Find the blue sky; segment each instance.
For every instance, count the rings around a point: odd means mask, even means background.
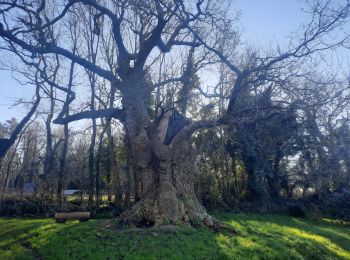
[[[272,41],[277,40],[281,43],[286,42],[286,38],[292,30],[297,29],[300,24],[307,21],[307,16],[301,11],[302,5],[298,0],[232,0],[232,8],[239,10],[241,10],[241,18],[239,22],[243,29],[243,38],[253,43],[259,44],[267,44]]]
[[[301,23],[307,22],[307,16],[301,11],[302,5],[299,0],[232,0],[232,8],[241,10],[242,14],[239,23],[243,30],[243,39],[255,45],[263,46],[277,41],[283,46],[287,41],[287,37],[292,30],[296,30]],[[25,87],[20,85],[12,78],[12,74],[5,71],[0,71],[0,123],[12,117],[20,118],[25,114],[25,110],[21,109],[20,107],[10,108],[13,103],[20,98],[30,98],[34,92],[34,88],[29,86]],[[0,51],[0,63],[4,56]]]
[[[11,72],[0,70],[0,123],[12,117],[20,118],[25,115],[26,111],[22,106],[18,106],[12,107],[16,102],[16,101],[20,99],[29,100],[35,92],[34,87],[20,85],[17,81],[13,79],[13,76]],[[4,54],[0,52],[0,57]]]

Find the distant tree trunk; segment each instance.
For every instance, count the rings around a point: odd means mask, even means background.
[[[114,144],[113,139],[112,133],[111,124],[112,123],[111,118],[107,118],[106,121],[107,144],[108,148],[108,157],[109,165],[108,163],[109,168],[107,172],[106,181],[107,179],[107,196],[108,202],[112,201],[112,177],[114,177],[116,181],[116,193],[115,199],[116,201],[118,196],[120,201],[121,197],[120,194],[117,194],[121,192],[120,177],[118,173],[117,164],[115,156]],[[115,84],[111,84],[111,88],[109,100],[108,99],[108,104],[109,108],[113,108],[114,104],[115,96],[117,88]]]
[[[96,64],[97,60],[97,54],[99,49],[100,37],[100,33],[95,33],[93,29],[95,26],[94,18],[96,14],[93,9],[89,8],[88,12],[90,16],[86,21],[82,20],[83,23],[85,23],[84,29],[89,29],[86,30],[84,35],[86,42],[88,46],[87,51],[88,59],[92,64]],[[96,140],[97,131],[96,120],[94,117],[92,120],[92,132],[90,142],[88,159],[89,179],[89,195],[88,206],[90,209],[93,207],[94,191],[94,174],[95,166],[94,155]],[[97,88],[97,76],[95,72],[86,70],[89,80],[91,92],[90,105],[90,110],[95,112],[95,100]]]
[[[11,171],[13,160],[16,153],[17,148],[18,144],[18,142],[14,151],[11,156],[10,161],[8,163],[5,175],[4,182],[2,190],[0,202],[1,202],[5,194],[5,193],[8,183],[9,178]]]
[[[108,166],[106,179],[107,189],[107,199],[109,202],[112,201],[112,177],[113,175],[114,177],[116,164],[115,159],[113,139],[111,131],[111,122],[108,118],[106,121],[107,147],[108,145]],[[113,163],[114,161],[114,165],[112,165]]]
[[[269,178],[268,179],[270,190],[270,194],[272,198],[277,200],[280,198],[281,184],[281,177],[279,168],[281,160],[282,160],[283,156],[283,154],[280,148],[280,144],[279,143],[276,147],[275,155],[274,155],[272,171],[272,176]]]
[[[231,169],[232,176],[234,181],[232,189],[233,194],[234,198],[238,199],[238,181],[236,169],[236,153],[235,148],[233,144],[232,140],[228,139],[226,146],[227,153],[228,153],[231,159],[232,164]]]
[[[62,151],[59,161],[58,183],[57,190],[57,196],[60,207],[62,207],[63,197],[62,199],[63,185],[63,181],[65,170],[65,168],[66,158],[68,150],[68,143],[69,133],[68,124],[64,124],[64,138],[63,142]]]
[[[106,131],[106,127],[104,126],[102,131],[99,137],[99,141],[96,158],[96,162],[95,167],[96,165],[95,178],[95,185],[96,199],[96,203],[98,207],[101,201],[100,186],[100,172],[101,162],[101,158],[103,143],[103,139]],[[102,119],[101,122],[102,124]]]
[[[11,171],[13,165],[13,161],[16,155],[17,149],[19,145],[23,134],[26,128],[25,128],[20,134],[17,142],[14,148],[9,161],[7,164],[6,172],[4,180],[4,184],[2,190],[0,201],[2,201],[3,198],[5,194],[7,186],[8,186],[9,179]],[[2,162],[2,158],[0,158],[0,165]],[[0,169],[1,171],[1,166]]]
[[[63,199],[62,195],[63,189],[63,181],[65,170],[66,159],[68,150],[69,132],[69,127],[68,123],[64,123],[64,131],[62,151],[59,161],[58,183],[57,190],[57,195],[60,207],[62,207]],[[70,66],[69,81],[67,89],[70,92],[72,88],[73,82],[74,65],[75,65],[73,61]],[[65,116],[69,116],[69,105],[71,101],[70,100],[70,95],[67,94],[65,102],[65,106],[64,110]]]
[[[3,185],[1,193],[0,202],[0,204],[5,195],[5,193],[7,186],[11,171],[12,164],[15,153],[14,151],[9,162],[8,161],[8,165],[6,171]]]
[[[243,145],[242,154],[242,158],[247,176],[247,182],[248,198],[250,201],[261,202],[265,202],[266,200],[263,183],[259,180],[262,178],[258,175],[262,173],[259,172],[259,167],[256,167],[259,162],[259,158],[256,154],[255,147],[252,145],[251,140],[247,140],[247,137],[243,136],[243,133],[239,133],[239,139]]]
[[[84,200],[84,190],[86,185],[84,185],[84,177],[86,173],[86,158],[84,158],[86,156],[84,156],[82,161],[82,169],[80,173],[81,173],[80,176],[80,204],[82,204]]]
[[[307,109],[306,108],[305,113],[307,118],[306,123],[306,127],[313,141],[316,146],[315,147],[316,153],[318,157],[318,161],[317,165],[314,164],[314,166],[318,167],[314,169],[318,171],[316,183],[317,181],[317,190],[319,198],[320,199],[326,195],[329,191],[329,184],[327,180],[328,178],[327,173],[328,175],[328,165],[327,167],[328,162],[326,153],[322,144],[327,144],[327,143],[317,123],[316,118],[316,111]]]
[[[50,108],[45,122],[46,132],[46,148],[44,164],[44,175],[49,177],[52,171],[53,167],[54,156],[53,151],[51,124],[54,112],[55,102],[54,104],[54,100],[51,96],[50,99]],[[53,97],[53,95],[53,88],[51,85],[50,90],[50,92]]]
[[[121,188],[120,177],[118,169],[117,161],[115,153],[115,146],[112,134],[111,126],[111,122],[109,118],[107,124],[107,129],[106,133],[107,133],[108,146],[108,150],[111,176],[113,176],[115,180],[115,200],[118,204],[122,205],[122,192]]]
[[[99,143],[97,151],[95,167],[96,167],[95,172],[95,190],[96,200],[96,204],[97,208],[99,206],[101,201],[100,190],[100,170],[101,156],[100,152],[102,151],[102,145]],[[100,140],[101,142],[101,137]]]
[[[50,199],[53,203],[54,199],[54,194],[58,194],[55,191],[54,185],[51,181],[53,177],[52,174],[54,170],[55,156],[55,151],[57,147],[56,145],[54,148],[53,143],[52,132],[51,125],[54,113],[55,107],[55,96],[54,87],[51,83],[50,86],[50,93],[49,97],[50,101],[50,105],[46,121],[45,120],[46,134],[46,148],[44,164],[44,174],[43,179],[44,185],[43,189],[49,189],[50,193]],[[54,75],[54,83],[56,77],[57,69]],[[51,177],[50,181],[47,177]],[[58,174],[62,174],[60,171]],[[60,178],[58,175],[58,179]],[[58,141],[57,146],[59,143]]]
[[[107,201],[110,202],[112,201],[112,192],[111,187],[112,189],[111,176],[111,167],[109,163],[108,166],[108,167],[106,175],[106,179],[107,193]]]
[[[92,120],[92,130],[90,139],[90,143],[88,151],[88,169],[89,175],[88,173],[89,178],[88,191],[88,208],[91,210],[93,206],[94,194],[94,177],[95,161],[94,163],[95,156],[94,156],[96,140],[97,130],[96,120],[94,117]],[[96,81],[96,75],[92,73],[89,73],[90,86],[91,90],[90,107],[90,108],[93,112],[95,109],[95,95],[96,91],[95,87]]]
[[[94,193],[94,152],[96,136],[97,127],[96,126],[96,121],[94,118],[92,121],[92,131],[89,148],[88,162],[89,180],[89,185],[88,192],[89,196],[88,201],[88,205],[89,209],[92,209],[93,205]]]

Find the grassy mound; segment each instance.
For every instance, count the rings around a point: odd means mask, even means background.
[[[95,220],[85,223],[75,221],[64,224],[57,224],[51,219],[16,219],[4,218],[0,219],[0,259],[156,259],[277,259],[350,259],[350,227],[346,225],[333,223],[325,220],[319,221],[311,221],[276,215],[228,214],[222,214],[217,217],[240,232],[241,236],[237,236],[226,233],[216,233],[205,228],[176,228],[172,227],[156,229],[116,231],[106,227],[104,220]]]

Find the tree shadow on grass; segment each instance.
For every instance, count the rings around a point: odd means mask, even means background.
[[[328,239],[333,243],[345,250],[350,251],[350,227],[345,225],[332,223],[329,223],[323,220],[312,221],[299,219],[293,219],[295,226],[307,232],[314,233],[324,237]]]
[[[49,256],[53,259],[226,259],[228,258],[216,242],[216,234],[205,228],[198,229],[186,228],[170,232],[154,228],[140,231],[118,231],[101,229],[97,222],[91,224],[82,226],[77,225],[67,230],[62,230],[50,238],[44,247],[39,249],[43,256]]]
[[[243,236],[236,236],[226,233],[215,233],[206,228],[184,228],[167,231],[153,228],[140,231],[131,230],[123,231],[117,231],[100,226],[103,221],[92,220],[86,223],[70,222],[63,224],[57,224],[52,220],[24,220],[23,223],[19,220],[0,221],[0,259],[119,259],[302,259],[320,259],[329,258],[334,259],[345,258],[349,255],[350,239],[349,229],[342,226],[323,222],[313,222],[281,216],[237,215],[231,214],[220,218],[240,232]]]
[[[31,245],[28,241],[36,237],[40,236],[39,230],[44,231],[44,225],[47,220],[29,219],[7,218],[0,218],[0,259],[33,259],[38,258],[36,253],[31,247]]]
[[[5,236],[0,238],[0,242],[3,242],[3,247],[0,251],[0,259],[226,259],[227,257],[216,243],[216,234],[205,228],[195,229],[183,227],[174,231],[166,231],[154,228],[140,231],[117,231],[110,229],[103,228],[99,225],[104,221],[99,221],[93,220],[86,223],[72,222],[68,222],[64,224],[57,224],[52,220],[45,220],[39,221],[33,220],[26,222],[15,221],[12,225],[11,231]],[[6,229],[6,225],[0,221],[0,233]]]
[[[232,258],[239,258],[245,257],[263,259],[298,259],[302,258],[313,259],[322,259],[329,258],[333,259],[350,258],[350,244],[349,229],[345,226],[333,224],[329,224],[323,221],[310,221],[290,218],[285,216],[267,215],[244,215],[238,214],[236,215],[222,215],[221,219],[238,230],[246,236],[237,238],[223,237],[218,239],[219,246]]]

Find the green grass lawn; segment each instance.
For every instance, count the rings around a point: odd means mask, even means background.
[[[139,231],[135,230],[115,231],[108,227],[105,220],[94,220],[84,223],[75,221],[64,224],[57,224],[51,219],[26,219],[0,218],[0,259],[350,259],[350,227],[345,225],[332,223],[326,220],[318,221],[312,221],[277,215],[229,214],[222,214],[217,217],[234,228],[242,235],[237,236],[226,233],[216,233],[205,228],[182,228],[178,230],[168,230],[150,229]]]

